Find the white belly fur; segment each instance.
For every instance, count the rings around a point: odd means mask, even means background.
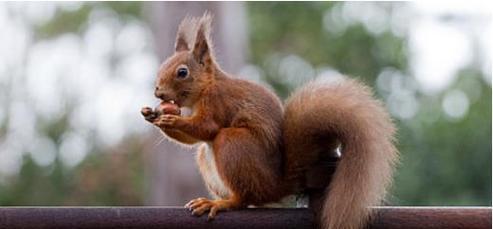
[[[199,154],[197,159],[199,164],[200,171],[205,182],[210,192],[214,197],[218,197],[224,199],[230,197],[230,190],[225,186],[218,173],[213,152],[210,143],[207,143],[200,146],[204,148]],[[202,166],[200,163],[201,159],[203,161]]]

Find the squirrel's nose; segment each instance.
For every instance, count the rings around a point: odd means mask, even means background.
[[[161,97],[164,97],[164,94],[162,90],[160,90],[160,88],[156,86],[155,89],[154,93],[155,97],[162,99],[164,99]]]
[[[154,94],[155,96],[156,97],[164,101],[166,101],[168,96],[166,94],[161,88],[156,86]]]

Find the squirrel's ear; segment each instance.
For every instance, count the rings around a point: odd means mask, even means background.
[[[213,52],[211,44],[209,37],[210,37],[210,33],[212,17],[207,11],[202,17],[199,22],[197,32],[195,39],[195,42],[192,53],[196,61],[197,61],[207,69],[211,69],[214,62],[213,58]]]
[[[183,51],[187,51],[189,50],[188,45],[188,44],[185,38],[180,36],[177,36],[175,46],[175,50],[176,52]]]
[[[176,52],[183,51],[187,51],[191,50],[189,45],[194,41],[190,41],[193,39],[193,33],[196,29],[198,23],[198,19],[187,16],[182,21],[179,26],[176,39],[175,46],[175,50]]]

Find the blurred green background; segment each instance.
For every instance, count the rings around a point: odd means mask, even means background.
[[[401,160],[392,190],[388,198],[391,205],[491,205],[491,12],[481,3],[452,3],[448,5],[432,3],[352,2],[307,2],[285,3],[276,2],[192,3],[105,2],[15,3],[0,3],[0,98],[0,205],[176,205],[198,195],[206,195],[194,165],[192,153],[182,153],[139,117],[140,107],[157,103],[152,96],[155,73],[164,57],[169,55],[178,22],[187,13],[198,16],[207,9],[216,14],[214,40],[218,48],[219,62],[225,64],[225,69],[243,78],[256,81],[273,89],[283,99],[296,87],[313,78],[349,76],[359,78],[374,88],[375,94],[384,101],[398,126],[398,147],[401,153]],[[175,151],[183,158],[179,160],[172,156]]]

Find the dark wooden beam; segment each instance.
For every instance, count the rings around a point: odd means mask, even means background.
[[[431,229],[458,229],[462,228],[475,229],[491,228],[492,222],[492,214],[491,207],[381,207],[375,209],[376,211],[375,219],[372,224],[372,228],[385,229],[397,228],[402,229],[422,229],[426,228]]]
[[[193,217],[187,209],[179,208],[153,207],[7,207],[0,209],[0,228],[14,229],[19,228],[177,228],[181,229],[190,228],[302,228],[313,228],[313,213],[308,209],[247,209],[220,213],[215,220],[208,222],[205,217]],[[453,207],[378,207],[370,228],[416,228],[473,228],[491,228],[491,207],[473,207],[469,208]]]

